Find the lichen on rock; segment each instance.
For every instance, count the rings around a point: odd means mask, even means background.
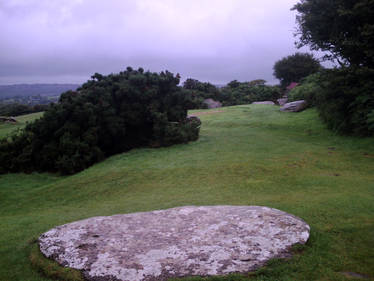
[[[50,230],[39,237],[40,249],[45,256],[53,259],[62,265],[81,270],[87,280],[118,280],[122,281],[165,280],[172,277],[222,275],[235,272],[248,272],[254,270],[272,258],[288,256],[290,247],[297,243],[305,244],[309,237],[309,226],[301,219],[276,209],[258,206],[189,206],[157,211],[100,217],[95,217],[63,225]]]

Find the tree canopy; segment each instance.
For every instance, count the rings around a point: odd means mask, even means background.
[[[312,50],[319,50],[331,52],[326,58],[334,58],[343,63],[359,66],[361,65],[374,68],[374,0],[331,0],[327,1],[321,0],[302,0],[292,8],[298,12],[297,19],[298,27],[296,35],[299,35],[299,46],[309,45]]]
[[[321,68],[319,61],[315,59],[313,55],[308,53],[295,53],[295,54],[285,57],[277,61],[273,67],[274,73],[273,73],[276,78],[280,80],[282,87],[286,87],[288,85],[292,82],[300,82],[301,79],[313,73],[318,72]]]
[[[96,74],[80,88],[75,91],[69,91],[62,94],[57,104],[52,105],[41,118],[27,125],[24,130],[5,139],[0,140],[0,172],[43,171],[60,172],[64,174],[69,174],[77,172],[108,156],[137,147],[148,146],[156,147],[186,142],[198,139],[200,121],[196,119],[187,119],[187,110],[191,105],[190,96],[179,86],[179,75],[175,76],[169,72],[154,73],[146,72],[142,69],[134,70],[128,66],[126,71],[106,76],[100,74]]]

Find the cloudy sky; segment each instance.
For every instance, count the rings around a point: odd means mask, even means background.
[[[118,72],[128,66],[139,67],[158,72],[166,69],[175,73],[181,73],[182,79],[191,78],[223,84],[235,79],[245,81],[262,78],[271,83],[277,82],[272,75],[272,68],[276,60],[296,52],[293,34],[295,30],[295,13],[289,10],[298,0],[104,0],[0,0],[0,84],[69,82],[78,83],[84,82],[95,72],[105,74]]]

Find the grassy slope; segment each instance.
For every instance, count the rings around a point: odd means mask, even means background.
[[[0,138],[7,136],[10,133],[18,128],[21,128],[25,126],[26,122],[34,120],[42,116],[43,113],[41,112],[37,112],[39,113],[34,113],[15,117],[15,118],[18,122],[14,124],[12,123],[0,123]]]
[[[281,262],[276,261],[256,275],[212,278],[206,280],[344,280],[342,271],[358,272],[374,277],[374,177],[374,139],[360,139],[337,136],[325,129],[318,119],[315,110],[309,110],[296,114],[279,112],[275,106],[252,106],[240,106],[223,108],[224,112],[201,115],[203,123],[200,140],[193,143],[158,149],[139,149],[112,157],[74,176],[62,177],[46,174],[12,174],[0,176],[0,280],[47,280],[32,269],[28,258],[31,240],[54,226],[89,217],[167,208],[185,205],[212,205],[221,204],[244,205],[266,205],[292,213],[306,220],[312,226],[311,238],[301,255],[296,255],[292,260]],[[186,280],[200,280],[200,278],[189,278]]]

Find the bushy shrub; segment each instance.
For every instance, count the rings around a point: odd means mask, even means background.
[[[42,104],[34,105],[29,105],[17,103],[9,103],[11,104],[4,103],[0,103],[0,116],[18,116],[20,115],[32,113],[45,111],[48,107],[49,105]]]
[[[182,87],[190,94],[192,101],[192,108],[200,109],[207,108],[207,106],[204,102],[205,99],[212,99],[221,102],[223,106],[229,106],[245,104],[249,104],[256,101],[267,101],[265,100],[275,101],[281,96],[279,87],[275,86],[269,86],[265,85],[266,81],[262,79],[259,79],[248,82],[241,82],[234,80],[228,83],[225,87],[219,88],[210,83],[200,81],[193,79],[187,79]]]
[[[291,90],[288,94],[288,100],[291,101],[302,100],[306,100],[308,107],[311,107],[316,105],[316,97],[321,90],[322,85],[320,84],[324,83],[322,79],[321,78],[323,74],[323,73],[319,72],[319,73],[312,74],[302,80],[300,84]]]
[[[221,89],[221,96],[220,102],[225,106],[245,104],[249,104],[256,101],[276,101],[281,95],[279,87],[275,86],[270,86],[264,85],[265,80],[254,80],[257,81],[261,81],[261,83],[254,83],[254,81],[248,82],[239,82],[235,80],[229,83]]]
[[[191,105],[191,96],[178,87],[179,77],[167,71],[159,74],[146,72],[142,69],[134,70],[129,67],[126,71],[106,76],[96,74],[76,91],[69,91],[62,94],[58,103],[51,106],[45,113],[43,117],[27,125],[21,133],[0,141],[0,172],[37,171],[48,171],[69,174],[75,173],[108,156],[137,147],[148,146],[164,146],[196,140],[198,136],[200,124],[194,120],[187,120],[187,111]]]
[[[329,70],[324,72],[323,76],[320,77],[321,83],[321,90],[316,97],[316,102],[321,118],[327,123],[328,127],[341,133],[368,136],[374,135],[374,70],[362,67],[348,67]]]
[[[214,85],[210,83],[206,82],[201,82],[195,79],[188,78],[183,84],[183,87],[188,94],[190,95],[192,104],[191,103],[191,108],[198,109],[203,109],[208,108],[207,104],[203,102],[205,99],[209,99],[210,98],[217,101],[220,100],[220,92],[218,88]]]

